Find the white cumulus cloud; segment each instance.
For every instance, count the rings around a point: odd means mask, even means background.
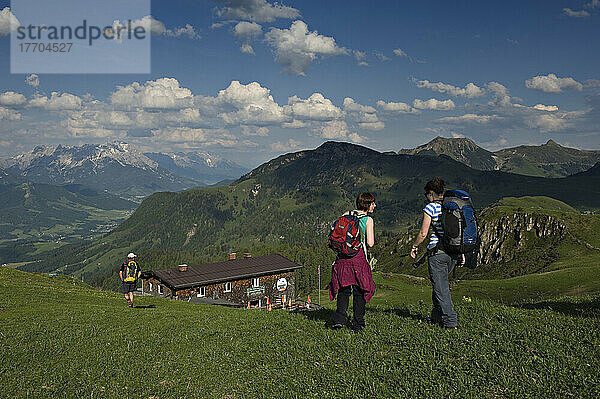
[[[11,106],[18,106],[22,105],[26,103],[26,97],[22,94],[10,91],[3,93],[0,94],[0,105]]]
[[[382,130],[386,127],[385,126],[384,122],[380,121],[377,121],[373,122],[362,122],[358,123],[359,128],[367,130],[376,131]]]
[[[40,80],[38,75],[36,74],[31,74],[27,76],[25,81],[27,85],[28,85],[35,88],[39,87],[40,84]]]
[[[282,152],[287,152],[300,149],[302,145],[303,144],[299,141],[298,141],[291,138],[286,142],[282,142],[284,143],[278,141],[270,144],[270,146],[273,151]]]
[[[188,89],[180,86],[179,82],[173,78],[161,78],[154,81],[147,81],[143,85],[136,82],[126,86],[118,86],[117,90],[112,93],[110,97],[111,103],[116,106],[129,107],[137,107],[153,109],[166,109],[189,108],[193,102],[193,97],[192,92]]]
[[[8,109],[0,106],[0,120],[3,120],[16,121],[21,119],[21,114],[13,110]]]
[[[214,0],[224,6],[217,10],[217,15],[222,18],[231,19],[247,20],[261,22],[271,22],[278,18],[290,19],[300,17],[300,12],[296,9],[291,7],[278,4],[270,4],[265,0]]]
[[[366,66],[370,65],[365,61],[367,55],[366,52],[358,50],[353,50],[352,53],[357,61],[359,66]]]
[[[75,95],[68,93],[64,93],[52,92],[50,98],[40,95],[36,95],[30,100],[28,106],[36,108],[42,108],[46,110],[55,111],[77,110],[77,109],[81,108],[83,102],[81,98]]]
[[[588,80],[584,81],[584,87],[585,89],[594,88],[600,88],[600,80],[596,79],[586,79]]]
[[[249,126],[246,125],[242,126],[242,132],[244,136],[254,136],[267,137],[269,133],[269,129],[268,128],[263,126],[264,127]]]
[[[243,53],[250,55],[255,55],[255,53],[253,47],[249,43],[245,43],[240,46],[240,51]]]
[[[485,95],[486,90],[479,87],[473,83],[469,83],[463,88],[458,87],[448,84],[440,82],[431,82],[427,80],[421,80],[416,82],[417,87],[422,88],[427,88],[432,90],[436,92],[443,93],[453,96],[457,97],[474,98],[479,97]]]
[[[227,124],[245,124],[264,125],[281,123],[287,120],[284,110],[274,100],[268,88],[262,87],[259,83],[255,82],[244,85],[237,81],[233,81],[226,89],[219,91],[214,103],[221,108],[219,115]]]
[[[309,32],[307,25],[301,19],[293,22],[289,29],[284,29],[272,28],[264,37],[274,51],[277,62],[283,67],[285,71],[291,74],[304,75],[313,61],[319,57],[324,57],[347,54],[348,50],[337,45],[334,38],[321,35],[316,31]]]
[[[234,32],[235,36],[245,38],[254,38],[258,37],[262,35],[262,26],[254,22],[242,21],[236,24],[234,28]]]
[[[306,122],[294,119],[290,122],[284,122],[281,127],[295,129],[304,128],[308,126],[308,125]]]
[[[152,130],[153,137],[163,142],[186,143],[198,145],[212,146],[233,147],[238,144],[238,140],[235,136],[231,134],[225,129],[210,129],[183,127],[169,127],[165,128]]]
[[[348,134],[348,127],[346,122],[342,120],[338,120],[336,121],[331,121],[324,124],[321,128],[321,134],[323,138],[330,139],[343,139],[347,138]]]
[[[433,98],[425,101],[416,98],[413,102],[413,107],[417,109],[424,110],[451,110],[455,108],[455,103],[451,100],[445,100],[441,101]]]
[[[362,105],[357,103],[351,97],[346,97],[343,102],[344,108],[349,114],[350,119],[358,123],[358,126],[362,129],[376,131],[381,130],[385,128],[385,123],[379,120],[374,107]]]
[[[242,21],[235,25],[234,30],[233,28],[234,35],[244,40],[244,43],[240,46],[240,51],[245,54],[254,55],[254,49],[250,43],[253,40],[257,38],[262,35],[262,28],[259,24],[252,22]]]
[[[419,113],[419,111],[409,105],[409,104],[401,102],[386,102],[379,99],[376,104],[379,108],[386,112],[391,113],[401,113],[410,114]]]
[[[326,98],[320,93],[314,93],[307,99],[302,99],[296,96],[293,96],[288,99],[288,104],[285,108],[287,113],[295,119],[302,120],[312,120],[323,121],[341,118],[345,116],[344,112],[341,109],[334,105],[330,99]]]
[[[192,25],[187,24],[183,27],[178,27],[171,29],[167,29],[164,23],[149,15],[143,17],[140,19],[132,21],[131,24],[132,28],[139,27],[143,27],[146,32],[150,32],[150,34],[158,36],[162,35],[170,37],[187,37],[191,39],[200,39],[201,37]],[[115,20],[112,26],[114,31],[117,33],[119,28],[126,27],[126,23],[119,20]]]
[[[589,17],[590,15],[590,13],[584,10],[578,11],[573,10],[569,8],[564,8],[563,10],[564,14],[570,17],[578,18],[582,18]]]
[[[510,106],[512,98],[509,94],[509,92],[507,88],[501,84],[497,82],[489,82],[486,86],[487,90],[493,94],[493,99],[490,105],[502,106],[503,107]]]
[[[474,114],[468,113],[470,114],[465,114],[460,116],[450,117],[446,117],[438,119],[437,122],[446,123],[456,123],[458,124],[463,123],[486,124],[495,119],[498,119],[499,117],[495,115],[480,115]]]
[[[544,111],[551,112],[558,111],[558,106],[554,105],[547,105],[541,104],[537,104],[533,106],[534,109]]]
[[[600,0],[593,0],[588,3],[584,4],[584,7],[589,9],[598,8],[600,7]]]
[[[560,116],[553,114],[543,114],[532,117],[526,120],[527,125],[532,128],[536,128],[543,132],[556,131],[565,129],[568,125],[568,121]]]
[[[9,35],[11,31],[21,24],[16,17],[12,13],[10,7],[6,7],[0,11],[0,36],[5,36]]]
[[[367,106],[356,103],[353,98],[347,97],[346,97],[343,102],[344,109],[348,111],[360,112],[371,113],[375,113],[376,109],[370,106]]]
[[[536,76],[525,81],[525,85],[527,88],[541,91],[549,93],[558,93],[562,92],[562,89],[572,89],[580,91],[583,90],[583,85],[571,77],[561,78],[554,74],[550,74],[546,76]]]
[[[187,23],[184,27],[180,27],[166,30],[165,35],[171,37],[186,37],[190,39],[194,39],[198,40],[201,39],[201,35],[197,32],[193,26]]]
[[[364,142],[364,139],[355,132],[349,132],[348,126],[346,122],[342,120],[333,120],[326,123],[322,125],[320,129],[321,137],[328,139],[334,139],[349,140],[358,143]]]

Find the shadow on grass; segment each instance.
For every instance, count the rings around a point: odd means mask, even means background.
[[[529,303],[516,305],[514,306],[521,309],[536,310],[540,310],[544,309],[549,310],[566,315],[574,317],[593,318],[600,318],[600,297],[598,297],[593,299],[584,301],[574,302],[557,300],[551,301],[546,301],[534,303]]]
[[[139,305],[133,307],[136,309],[151,309],[156,308],[156,305],[152,304],[150,305]]]
[[[387,314],[392,314],[402,318],[409,318],[417,321],[429,323],[431,318],[425,316],[419,312],[414,312],[409,309],[405,308],[393,308],[389,309],[382,310],[374,309],[373,312],[379,312]]]
[[[409,318],[421,322],[430,323],[430,318],[417,311],[412,311],[406,308],[402,308],[380,309],[367,306],[366,309],[366,313],[376,313],[389,314],[404,318]],[[324,322],[326,327],[331,327],[332,323],[332,316],[334,311],[332,309],[323,308],[313,311],[306,311],[294,312],[303,316],[310,320]],[[352,308],[350,307],[347,318],[352,319]]]
[[[316,321],[321,321],[325,323],[328,328],[331,323],[332,313],[333,315],[333,310],[325,308],[320,309],[311,311],[294,311],[293,313],[299,314],[305,317],[309,320]]]

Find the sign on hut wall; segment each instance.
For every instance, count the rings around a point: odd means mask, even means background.
[[[277,280],[277,284],[276,286],[278,291],[284,291],[287,289],[288,283],[286,278],[282,277]]]
[[[261,286],[259,287],[255,287],[247,288],[247,294],[248,296],[263,295],[265,294],[265,286]]]

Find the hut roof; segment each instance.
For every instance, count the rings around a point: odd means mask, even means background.
[[[225,261],[216,263],[188,266],[186,271],[180,271],[178,267],[168,269],[151,271],[151,274],[168,286],[176,290],[222,282],[239,280],[258,276],[290,271],[302,268],[303,267],[278,254],[273,254],[266,256]]]

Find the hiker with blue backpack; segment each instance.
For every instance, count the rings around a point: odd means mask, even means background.
[[[428,271],[432,287],[432,294],[433,308],[431,312],[431,322],[449,329],[458,329],[457,315],[453,307],[450,291],[448,277],[455,267],[462,267],[468,258],[470,268],[475,266],[479,239],[477,233],[477,226],[473,206],[469,194],[463,190],[445,190],[445,183],[440,177],[436,177],[425,185],[424,190],[428,202],[424,209],[422,225],[412,247],[411,256],[414,260],[417,256],[419,245],[425,240],[431,226],[433,230],[427,248]]]
[[[346,323],[350,296],[353,296],[353,318],[350,326],[354,332],[360,332],[365,326],[364,316],[366,303],[370,301],[375,291],[375,284],[372,277],[371,268],[367,260],[367,247],[371,247],[375,244],[374,233],[374,222],[371,216],[375,208],[375,198],[372,194],[364,192],[358,195],[356,202],[357,209],[347,212],[333,223],[329,237],[329,245],[336,253],[336,259],[332,267],[332,277],[329,286],[329,294],[332,301],[337,297],[337,308],[332,317],[332,328],[337,329],[342,328]]]
[[[119,276],[122,282],[122,293],[124,294],[127,304],[129,308],[133,308],[133,293],[137,288],[137,281],[141,274],[141,269],[138,263],[135,259],[137,256],[133,253],[129,253],[128,258],[122,265],[119,272]]]

